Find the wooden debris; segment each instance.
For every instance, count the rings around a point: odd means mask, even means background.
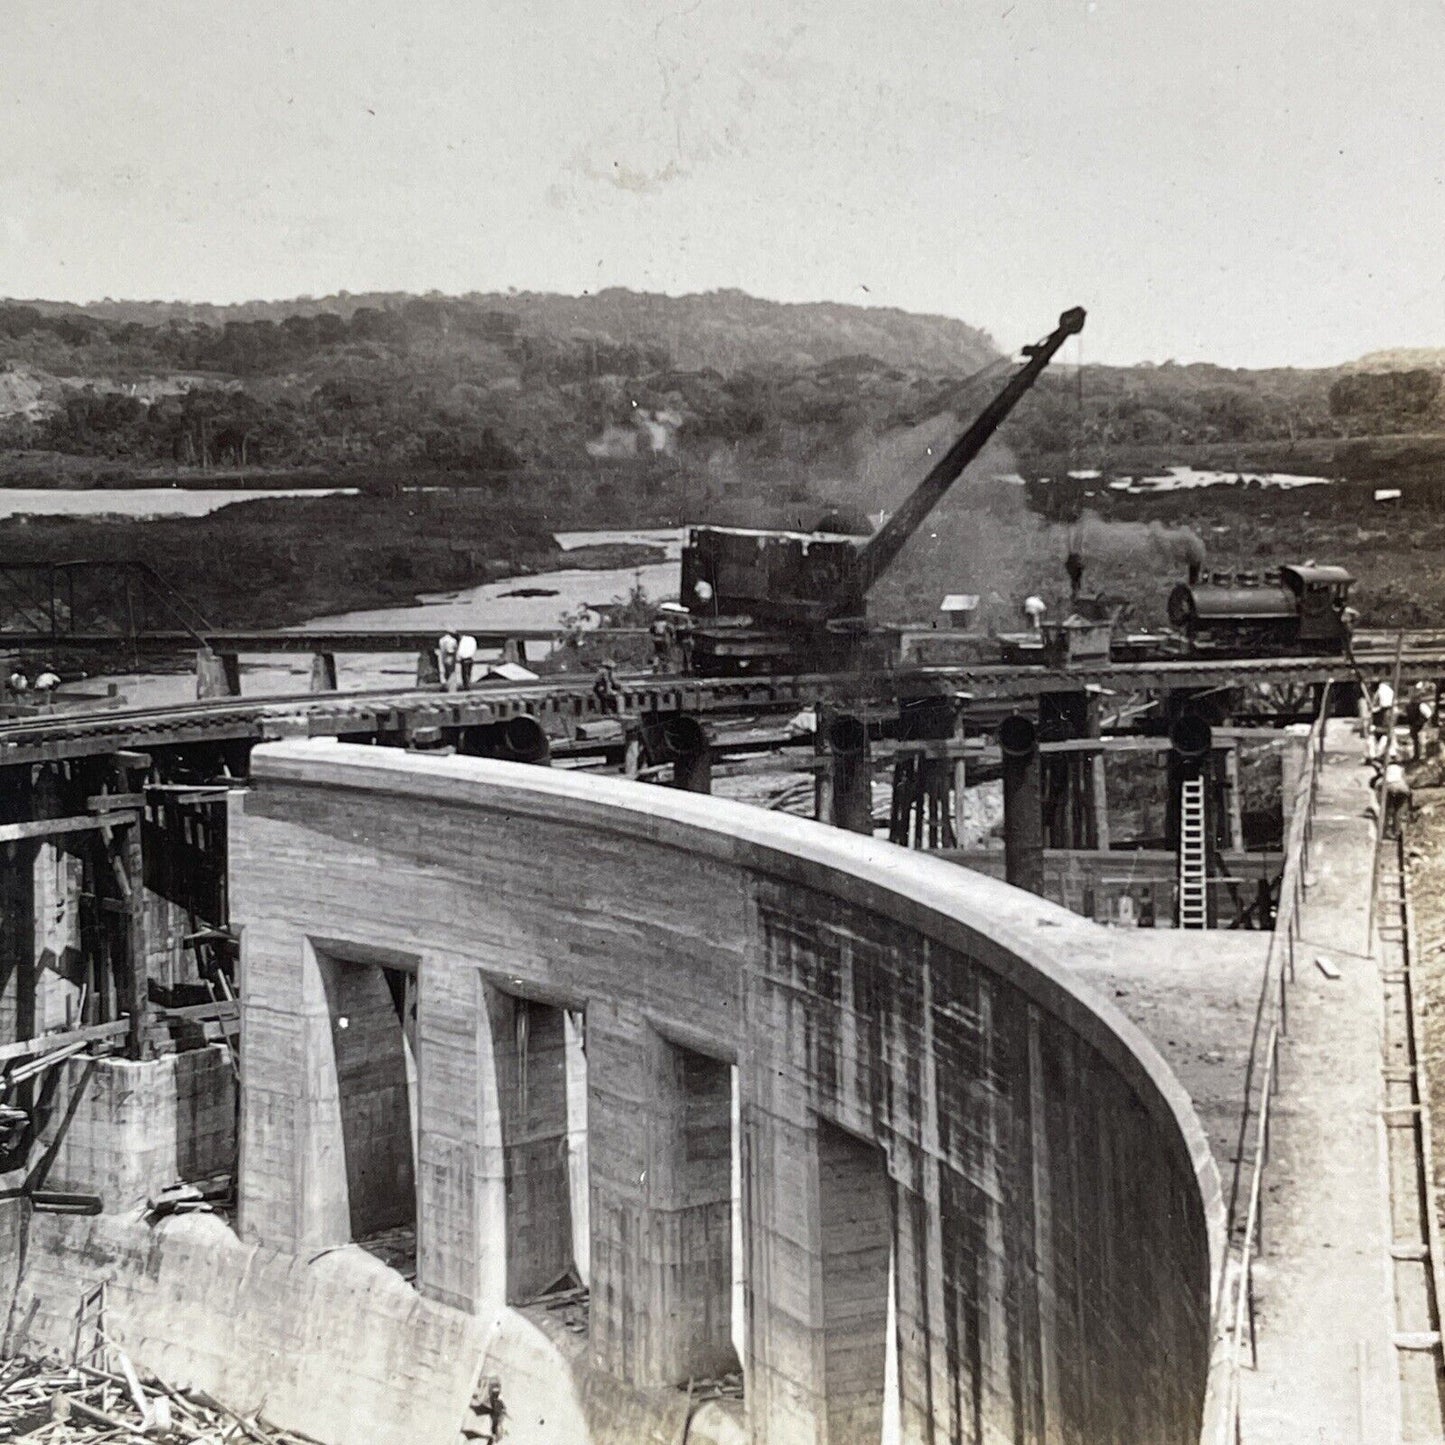
[[[0,1443],[23,1439],[41,1445],[86,1445],[103,1441],[121,1445],[233,1445],[247,1440],[253,1445],[315,1445],[308,1437],[278,1428],[256,1415],[246,1416],[220,1403],[203,1391],[173,1388],[152,1376],[112,1344],[108,1348],[109,1359],[121,1367],[118,1372],[87,1365],[64,1366],[53,1361],[16,1358],[0,1364]]]

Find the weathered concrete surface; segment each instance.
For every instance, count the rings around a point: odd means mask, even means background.
[[[246,1413],[255,1410],[330,1445],[361,1445],[365,1442],[455,1442],[483,1356],[486,1334],[481,1320],[421,1298],[393,1271],[355,1246],[309,1259],[241,1243],[218,1217],[199,1215],[173,1218],[151,1228],[133,1218],[35,1215],[30,1220],[24,1263],[6,1342],[7,1352],[71,1354],[81,1291],[105,1280],[105,1331],[135,1362],[173,1384],[203,1388]]]
[[[99,1194],[105,1212],[129,1212],[172,1183],[232,1173],[236,1163],[236,1088],[228,1046],[218,1044],[145,1061],[110,1058],[78,1058],[65,1061],[53,1072],[41,1094],[42,1146],[60,1138],[44,1184],[47,1189]]]
[[[494,1319],[509,1297],[508,1234],[529,1227],[507,1168],[508,1120],[532,1104],[499,1064],[498,1010],[521,998],[609,1017],[611,1036],[656,1059],[656,1042],[739,1068],[749,1428],[760,1443],[876,1441],[868,1398],[834,1409],[831,1362],[878,1356],[877,1292],[847,1233],[864,1227],[826,1190],[841,1135],[852,1175],[876,1158],[896,1255],[900,1398],[904,1437],[1179,1442],[1197,1438],[1210,1354],[1210,1284],[1222,1237],[1219,1187],[1205,1137],[1182,1089],[1140,1033],[1070,976],[1070,953],[1098,948],[1098,930],[1055,907],[949,865],[806,823],[695,796],[500,764],[326,744],[281,744],[254,754],[257,789],[235,831],[235,913],[244,924],[242,1228],[247,1238],[303,1258],[351,1238],[347,1140],[323,961],[412,970],[418,983],[418,1292]],[[716,1193],[662,1167],[656,1190],[620,1182],[597,1155],[602,1136],[626,1150],[677,1150],[675,1106],[622,1085],[636,1058],[588,1064],[594,1310],[600,1309],[592,1372],[642,1390],[670,1367],[648,1338],[690,1318],[707,1340],[716,1268],[676,1272],[669,1242]]]
[[[1070,968],[1080,980],[1111,1001],[1151,1040],[1184,1086],[1207,1133],[1228,1198],[1239,1135],[1251,1036],[1272,934],[1246,931],[1151,930],[1132,927],[1098,930],[1071,953]]]

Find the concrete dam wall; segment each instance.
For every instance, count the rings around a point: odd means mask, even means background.
[[[243,925],[243,1058],[240,1229],[244,1241],[304,1257],[397,1224],[416,1223],[418,1293],[467,1314],[494,1318],[571,1276],[591,1281],[586,1352],[574,1352],[572,1388],[595,1439],[609,1438],[616,1399],[676,1391],[732,1364],[732,1076],[736,1069],[747,1423],[759,1442],[878,1440],[892,1283],[903,1439],[1182,1441],[1198,1439],[1208,1379],[1211,1287],[1221,1242],[1218,1186],[1208,1149],[1186,1097],[1150,1045],[1115,1012],[1068,978],[1072,916],[991,880],[840,832],[680,792],[511,765],[324,743],[282,743],[255,753],[256,788],[234,830],[234,908]],[[585,1091],[586,1153],[572,1147],[579,1077]],[[585,1229],[577,1222],[579,1158],[585,1169]]]
[[[761,1445],[875,1445],[890,1394],[904,1441],[1197,1442],[1210,1383],[1211,1295],[1223,1242],[1219,1186],[1204,1134],[1183,1090],[1141,1033],[1069,976],[1070,949],[1093,925],[994,880],[859,836],[693,794],[540,768],[341,744],[286,742],[255,751],[253,791],[232,818],[233,916],[243,925],[239,1241],[124,1222],[56,1221],[39,1234],[19,1294],[36,1339],[62,1335],[77,1287],[101,1260],[116,1285],[117,1327],[178,1380],[271,1394],[271,1417],[329,1440],[450,1444],[477,1379],[499,1381],[509,1442],[751,1440]],[[415,1231],[415,1287],[357,1246]],[[742,1365],[745,1402],[694,1413],[694,1386]],[[568,1326],[541,1305],[561,1293],[574,1301]],[[231,1324],[205,1320],[235,1284]]]

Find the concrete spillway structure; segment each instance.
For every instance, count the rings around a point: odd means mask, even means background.
[[[645,1438],[638,1425],[674,1413],[689,1380],[726,1369],[731,1359],[731,1067],[738,1071],[747,1424],[755,1441],[851,1443],[880,1438],[891,1256],[903,1439],[1195,1441],[1205,1405],[1222,1214],[1210,1150],[1184,1092],[1139,1032],[1068,976],[1072,915],[990,880],[862,838],[702,797],[520,766],[325,743],[282,743],[254,753],[255,788],[233,830],[234,913],[243,925],[242,1240],[277,1255],[307,1260],[381,1227],[416,1222],[418,1301],[480,1322],[481,1369],[501,1378],[510,1438],[563,1438],[564,1421],[597,1440]],[[591,1275],[587,1348],[519,1347],[515,1307],[570,1273]],[[568,1150],[568,1014],[585,1016],[588,1227],[579,1248]],[[344,1392],[352,1365],[343,1340],[312,1388]],[[404,1438],[405,1408],[377,1416],[373,1440]]]
[[[1224,1215],[1210,1150],[1186,1094],[1143,1035],[1072,976],[1071,955],[1098,957],[1101,930],[1029,893],[872,839],[686,792],[507,763],[319,741],[258,748],[251,792],[232,812],[231,914],[242,927],[239,1217],[141,1222],[125,1213],[139,1189],[106,1188],[107,1213],[91,1220],[35,1214],[1,1284],[13,1292],[11,1347],[71,1349],[80,1293],[106,1278],[106,1333],[151,1369],[336,1445],[452,1445],[480,1377],[500,1381],[510,1442],[753,1441],[760,1445],[872,1445],[880,1438],[892,1330],[902,1440],[1196,1442],[1209,1404],[1213,1289],[1219,1277]],[[689,1422],[693,1383],[737,1367],[747,1379],[743,1406]],[[414,1283],[354,1244],[415,1229]],[[535,1298],[575,1278],[590,1284],[589,1306],[565,1328]],[[741,1277],[743,1331],[735,1332],[734,1279]]]

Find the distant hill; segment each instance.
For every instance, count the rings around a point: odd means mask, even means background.
[[[852,473],[859,466],[858,440],[982,403],[961,392],[959,382],[998,357],[985,333],[953,319],[826,303],[785,306],[732,291],[674,298],[611,289],[595,296],[370,294],[222,307],[173,302],[103,302],[84,307],[41,300],[0,302],[0,469],[33,477],[44,456],[82,457],[117,467],[377,468],[493,475],[529,467],[595,470],[619,466],[706,467],[719,488],[788,486],[805,470]]]
[[[515,317],[521,334],[564,341],[593,336],[618,345],[650,347],[665,351],[674,366],[690,369],[711,368],[725,373],[744,368],[804,368],[859,355],[911,371],[955,375],[971,372],[996,357],[999,351],[987,333],[954,318],[826,302],[793,304],[758,299],[735,289],[674,297],[613,288],[580,297],[549,293],[471,293],[457,297],[395,293],[338,294],[321,298],[249,302],[228,306],[183,302],[106,300],[82,306],[40,300],[11,303],[33,307],[44,314],[84,316],[151,327],[180,323],[221,327],[233,322],[282,321],[289,317],[333,314],[349,320],[362,309],[393,313],[423,309]]]
[[[433,471],[485,480],[536,472],[575,475],[584,489],[611,473],[703,479],[697,494],[848,504],[870,512],[889,505],[999,386],[998,353],[987,333],[954,319],[833,303],[781,304],[729,290],[674,298],[610,288],[595,295],[375,293],[220,306],[179,302],[0,302],[0,476],[35,478],[84,465],[116,473],[233,467],[332,473],[365,470],[391,478]],[[1336,369],[1243,371],[1204,364],[1050,369],[1000,432],[991,467],[1052,475],[1071,468],[1154,467],[1201,458],[1241,465],[1252,449],[1309,447],[1281,465],[1338,470],[1337,447],[1373,437],[1401,438],[1445,431],[1445,351],[1400,349]]]
[[[1371,352],[1348,364],[1344,369],[1354,371],[1406,371],[1419,369],[1436,370],[1445,370],[1445,348],[1422,347],[1418,348],[1396,348]]]

